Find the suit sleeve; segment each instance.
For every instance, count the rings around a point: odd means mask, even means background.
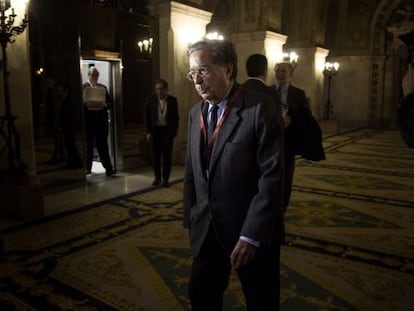
[[[307,129],[308,130],[306,125],[308,120],[312,117],[312,115],[306,95],[304,91],[298,88],[292,87],[292,91],[294,95],[290,104],[289,102],[289,114],[292,119],[290,124],[286,130],[286,138],[287,151],[290,156],[295,155],[300,155],[304,153],[305,137]]]
[[[326,159],[322,143],[322,132],[318,123],[313,116],[309,105],[309,101],[306,96],[305,91],[298,89],[298,107],[296,114],[296,118],[293,123],[295,132],[294,143],[296,145],[295,150],[295,154],[300,155],[307,160],[318,161]]]
[[[268,245],[273,242],[277,231],[282,230],[276,225],[282,223],[283,211],[283,184],[284,179],[283,168],[283,127],[275,109],[270,102],[258,105],[256,116],[256,124],[255,128],[257,139],[256,154],[256,158],[259,176],[257,185],[258,189],[257,193],[252,199],[242,230],[241,235]]]

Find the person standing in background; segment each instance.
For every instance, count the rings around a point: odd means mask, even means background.
[[[268,95],[272,101],[274,106],[277,111],[279,116],[281,116],[281,103],[276,89],[265,84],[267,76],[268,66],[268,62],[266,56],[261,54],[252,54],[247,58],[246,63],[246,70],[248,78],[243,84],[244,89],[248,89]]]
[[[77,128],[76,119],[76,108],[73,101],[72,97],[71,90],[67,85],[63,84],[59,84],[57,88],[61,103],[60,120],[59,124],[62,132],[65,145],[66,155],[66,163],[62,168],[73,169],[82,168],[83,166],[80,154],[79,154],[76,143],[76,126]]]
[[[112,165],[109,153],[108,141],[108,109],[112,106],[112,101],[105,85],[98,83],[99,75],[99,71],[95,66],[91,66],[88,70],[88,77],[89,81],[83,84],[83,91],[85,111],[85,122],[86,142],[87,146],[86,155],[87,159],[86,164],[87,174],[91,173],[95,145],[97,148],[100,160],[106,172],[106,176],[111,176],[116,173]],[[87,88],[100,88],[105,90],[103,99],[89,99],[85,98]]]
[[[65,159],[64,147],[62,131],[60,127],[61,115],[61,110],[62,102],[60,98],[58,90],[58,86],[55,79],[49,78],[45,80],[46,84],[46,100],[45,104],[46,110],[46,132],[49,137],[53,139],[53,149],[51,158],[47,162],[47,164],[51,164],[53,165],[64,161]]]
[[[161,184],[168,188],[172,162],[173,141],[177,134],[179,122],[179,118],[177,98],[168,94],[168,83],[162,79],[158,79],[155,83],[155,93],[146,99],[144,111],[144,118],[146,137],[147,141],[152,144],[152,161],[154,173],[153,187]],[[162,171],[161,168],[161,160],[162,162]]]
[[[295,167],[295,156],[300,155],[306,159],[314,161],[319,161],[325,159],[325,155],[322,145],[322,135],[321,130],[310,109],[308,100],[303,90],[291,84],[294,69],[291,63],[277,63],[274,68],[275,78],[275,83],[274,87],[277,91],[277,95],[280,99],[282,110],[282,117],[285,130],[284,133],[285,157],[285,195],[284,202],[286,210],[290,200],[293,182]]]

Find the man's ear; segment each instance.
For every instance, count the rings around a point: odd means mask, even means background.
[[[234,69],[232,64],[227,64],[226,69],[226,74],[227,78],[231,79],[229,78],[232,76],[233,72]]]

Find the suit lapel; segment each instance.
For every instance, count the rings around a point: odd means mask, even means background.
[[[287,97],[286,99],[289,109],[290,107],[294,101],[293,98],[293,90],[291,85],[289,84],[287,92]]]
[[[292,108],[292,110],[295,110],[297,106],[296,96],[296,92],[295,88],[291,85],[289,85],[288,90],[287,97],[287,101],[289,108]]]
[[[152,119],[155,127],[155,125],[158,119],[158,97],[155,95],[154,95],[152,103]]]
[[[197,160],[197,166],[201,167],[201,168],[205,167],[204,162],[205,162],[203,150],[204,150],[204,145],[205,143],[203,135],[201,130],[200,123],[200,111],[202,106],[200,101],[197,108],[193,114],[192,119],[195,121],[193,121],[191,126],[191,130],[193,134],[191,136],[192,138],[190,143],[191,143],[194,149],[193,154],[194,155],[196,156]],[[203,172],[203,176],[206,176],[205,171],[205,169],[201,169]]]
[[[242,99],[242,92],[238,98],[233,108],[225,121],[222,126],[219,132],[215,142],[213,146],[211,157],[209,165],[209,171],[211,172],[215,165],[229,137],[236,127],[240,120],[239,111],[242,107],[243,102]]]
[[[167,96],[166,99],[166,116],[167,124],[169,124],[169,121],[171,113],[172,106],[171,101],[169,96]]]

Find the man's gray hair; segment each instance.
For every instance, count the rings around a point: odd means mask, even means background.
[[[237,76],[237,55],[235,49],[233,45],[230,41],[222,40],[202,40],[189,45],[187,52],[187,56],[189,56],[194,52],[200,50],[210,50],[212,58],[212,63],[216,65],[232,65],[232,74],[230,78],[235,80]]]

